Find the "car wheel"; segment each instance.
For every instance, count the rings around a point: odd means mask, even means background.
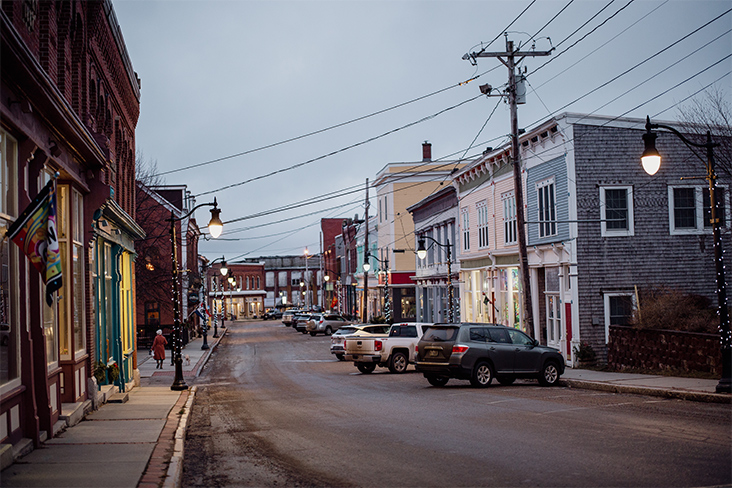
[[[375,369],[376,368],[376,364],[372,363],[357,363],[356,365],[358,370],[362,373],[364,374],[368,374],[372,373]]]
[[[472,375],[470,379],[471,385],[475,387],[486,387],[490,385],[493,379],[493,372],[492,368],[490,364],[486,362],[479,362],[475,367],[473,371]]]
[[[345,359],[344,354],[336,354],[337,359],[340,361],[344,361]]]
[[[504,376],[500,376],[502,377],[497,377],[497,381],[502,385],[512,385],[515,381],[516,377]]]
[[[389,369],[391,373],[400,374],[405,373],[407,369],[408,365],[408,359],[406,355],[402,352],[394,352],[389,361]]]
[[[428,375],[426,377],[430,385],[437,387],[443,387],[448,383],[449,379],[448,377],[438,376]]]
[[[559,379],[560,375],[559,370],[556,364],[552,361],[547,361],[544,365],[538,379],[539,379],[539,383],[543,386],[553,386],[558,384]]]
[[[316,336],[316,332],[315,331],[311,331],[310,334],[313,338],[314,337]]]
[[[326,336],[330,336],[332,333],[332,328],[330,326],[326,326],[325,330],[324,332]]]

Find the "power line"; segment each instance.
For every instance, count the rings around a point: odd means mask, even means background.
[[[481,76],[480,74],[467,80],[443,88],[430,93],[396,105],[362,116],[318,130],[256,148],[230,155],[176,169],[158,173],[152,176],[161,176],[204,166],[272,148],[319,134],[379,115],[408,105],[425,99],[457,87],[465,85]]]
[[[405,129],[434,118],[449,111],[480,98],[482,94],[476,96],[449,107],[431,115],[422,118],[418,120],[378,135],[315,158],[284,168],[240,182],[222,187],[195,195],[197,197],[236,187],[301,167],[326,158],[366,144]]]

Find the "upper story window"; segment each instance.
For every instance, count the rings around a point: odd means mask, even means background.
[[[633,191],[631,186],[608,186],[600,188],[601,236],[634,236],[633,202]]]
[[[703,186],[670,186],[668,190],[669,206],[669,221],[671,234],[700,234],[712,229],[710,198],[708,188]],[[716,193],[717,205],[716,217],[719,219],[720,225],[723,229],[728,226],[727,209],[726,199],[728,194],[726,188],[718,185]]]
[[[470,250],[470,243],[469,220],[469,209],[466,207],[461,210],[462,230],[463,250],[468,251]]]
[[[556,210],[556,206],[555,183],[553,178],[537,183],[538,210],[539,232],[539,237],[547,237],[557,235]]]
[[[489,246],[489,228],[488,224],[489,220],[488,215],[488,209],[486,201],[482,201],[476,205],[477,215],[478,236],[479,244],[479,248],[485,248]]]
[[[504,223],[504,243],[507,245],[516,244],[517,238],[516,202],[514,192],[508,192],[502,195]]]

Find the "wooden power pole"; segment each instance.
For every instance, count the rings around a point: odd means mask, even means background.
[[[365,228],[364,251],[364,259],[368,259],[366,257],[369,253],[369,205],[370,207],[369,198],[369,181],[367,177],[366,182],[365,212],[364,222]],[[368,272],[364,270],[363,277],[364,275],[363,303],[361,313],[361,319],[362,323],[366,323],[368,319]]]
[[[496,52],[490,53],[482,52],[470,54],[470,58],[483,57],[491,57],[499,59],[508,69],[509,75],[507,92],[510,109],[513,172],[516,203],[516,212],[520,267],[522,279],[524,315],[524,330],[533,337],[535,336],[534,323],[529,270],[527,253],[523,190],[520,159],[517,107],[517,94],[516,63],[522,61],[524,57],[547,56],[553,51],[524,51],[514,50],[514,44],[506,36],[506,52]],[[480,89],[489,96],[490,87],[486,90]]]

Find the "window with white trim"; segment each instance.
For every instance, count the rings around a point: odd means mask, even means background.
[[[685,234],[701,234],[712,230],[710,198],[708,187],[698,185],[696,186],[669,186],[668,190],[670,234],[674,235]],[[716,190],[717,210],[716,215],[722,228],[728,227],[727,204],[728,193],[726,187],[718,185]]]
[[[602,186],[600,190],[601,235],[604,237],[611,236],[634,236],[633,202],[633,191],[632,186]]]
[[[633,292],[609,292],[604,294],[605,335],[605,341],[609,343],[609,325],[630,325],[632,321],[633,313],[636,306]]]
[[[547,237],[557,235],[556,211],[556,206],[555,185],[554,178],[537,183],[538,212],[539,230],[539,238]]]
[[[479,248],[485,248],[489,246],[488,208],[486,201],[482,201],[476,204]]]
[[[463,250],[468,251],[470,250],[470,243],[469,220],[469,209],[466,207],[461,209],[461,213],[463,249]]]
[[[516,202],[514,193],[512,191],[502,194],[503,208],[504,232],[504,244],[509,245],[516,244],[517,240]]]

